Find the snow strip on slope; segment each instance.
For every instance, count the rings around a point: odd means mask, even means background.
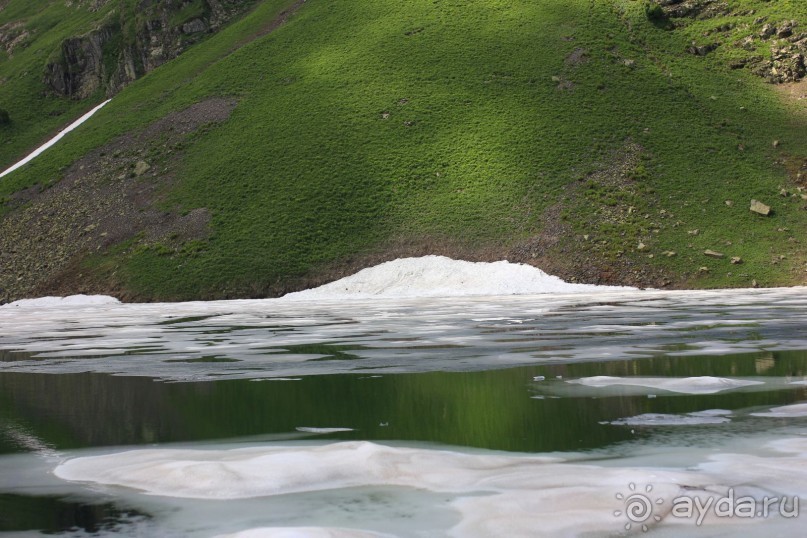
[[[414,297],[434,297],[488,295],[511,295],[553,293],[582,293],[596,291],[631,290],[636,289],[628,287],[590,285],[568,283],[531,266],[500,261],[490,263],[455,260],[442,256],[429,255],[424,257],[399,259],[362,270],[353,275],[313,289],[288,294],[283,298],[304,300],[315,299],[391,297],[399,298]]]
[[[14,171],[28,163],[45,151],[54,145],[67,134],[78,127],[85,122],[110,101],[108,99],[82,116],[47,142],[35,150],[25,158],[10,167],[1,173],[0,178]]]

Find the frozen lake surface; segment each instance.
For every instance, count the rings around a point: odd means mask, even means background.
[[[316,296],[269,300],[130,305],[101,299],[39,302],[0,307],[0,536],[232,536],[469,536],[607,536],[644,531],[656,536],[802,536],[798,501],[807,498],[807,288],[663,292],[614,290],[515,296],[344,298]]]
[[[519,296],[297,301],[281,299],[150,304],[76,303],[0,307],[0,372],[65,373],[91,372],[152,377],[170,381],[194,381],[220,379],[260,379],[342,373],[388,373],[480,370],[525,365],[664,356],[715,355],[761,351],[807,349],[807,288],[664,292],[634,291]]]

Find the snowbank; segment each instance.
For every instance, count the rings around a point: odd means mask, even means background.
[[[108,99],[85,114],[43,145],[38,148],[26,157],[1,173],[0,178],[16,170],[29,162],[54,145],[67,134],[78,127],[85,122],[110,101]]]
[[[490,263],[455,260],[441,256],[426,256],[419,258],[398,259],[365,269],[353,275],[317,288],[287,294],[282,299],[315,300],[349,298],[391,298],[450,297],[496,295],[519,295],[557,293],[588,293],[598,291],[614,291],[637,290],[631,287],[571,284],[531,266],[500,261]],[[76,295],[67,297],[48,297],[20,300],[0,307],[28,307],[45,308],[55,306],[76,306],[114,304],[121,303],[113,297],[97,295]],[[227,302],[207,302],[212,305]]]
[[[119,300],[113,297],[102,295],[74,295],[65,297],[46,297],[31,299],[24,299],[0,306],[0,308],[16,308],[20,307],[27,308],[44,308],[70,306],[68,307],[94,306],[116,304],[120,304]]]
[[[313,289],[288,294],[283,298],[308,300],[320,299],[390,297],[395,298],[465,296],[481,295],[511,295],[557,293],[584,293],[596,291],[635,290],[629,287],[571,284],[531,266],[500,261],[491,263],[454,260],[446,257],[430,255],[418,258],[402,258],[362,270],[353,275]]]

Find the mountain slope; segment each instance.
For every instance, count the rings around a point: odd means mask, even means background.
[[[503,0],[494,2],[361,0],[292,2],[267,0],[237,22],[126,88],[88,123],[29,166],[0,181],[0,195],[6,198],[0,229],[0,297],[6,300],[44,292],[103,291],[134,299],[182,299],[273,295],[331,279],[369,264],[402,255],[433,253],[478,260],[502,258],[533,263],[560,276],[581,281],[666,286],[735,286],[804,283],[804,249],[800,242],[807,221],[799,174],[807,156],[804,107],[797,85],[771,85],[771,48],[791,41],[766,34],[765,26],[807,19],[807,9],[796,2],[744,0],[727,5],[707,0],[669,3],[660,14],[633,0]],[[751,198],[774,207],[767,218],[749,211]],[[725,254],[721,259],[703,254],[707,249]]]
[[[7,111],[12,121],[0,131],[5,143],[0,145],[0,168],[9,164],[21,153],[89,106],[81,100],[95,102],[115,94],[123,87],[160,65],[174,58],[248,9],[255,0],[8,0],[0,4],[0,107]]]

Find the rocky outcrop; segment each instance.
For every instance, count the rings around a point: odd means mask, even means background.
[[[763,77],[769,82],[776,84],[792,82],[796,82],[807,76],[807,34],[801,34],[782,41],[776,41],[771,46],[771,53],[768,58],[764,58],[753,65],[753,73]]]
[[[768,21],[765,16],[754,19],[753,33],[734,43],[734,47],[746,51],[753,52],[757,50],[760,44],[769,43],[771,52],[768,57],[756,55],[732,59],[728,66],[733,69],[750,68],[752,72],[773,84],[779,84],[799,81],[807,76],[807,33],[798,33],[799,22],[794,20]],[[654,4],[662,9],[665,19],[672,21],[669,26],[673,28],[687,24],[681,19],[705,19],[730,15],[739,16],[756,15],[754,10],[740,11],[732,10],[726,1],[718,0],[652,0]],[[693,55],[704,56],[717,49],[722,44],[716,41],[705,44],[692,43],[686,50]],[[729,22],[708,31],[703,35],[724,34],[736,28],[736,24]]]
[[[664,9],[666,16],[676,18],[690,18],[703,19],[728,14],[730,10],[728,3],[722,0],[658,0],[655,2]]]
[[[84,98],[90,96],[102,85],[104,80],[110,78],[105,74],[104,55],[105,45],[121,30],[115,25],[108,25],[81,37],[67,39],[61,45],[60,55],[56,61],[47,64],[45,70],[45,82],[51,90],[58,94],[71,97]]]
[[[13,56],[14,50],[19,47],[24,45],[30,36],[29,32],[21,21],[14,21],[0,26],[0,50],[4,51],[9,57]]]
[[[134,13],[115,10],[95,29],[83,35],[66,39],[45,67],[44,82],[49,91],[58,95],[79,99],[87,98],[100,90],[108,96],[112,96],[129,83],[177,56],[189,47],[215,31],[253,4],[255,0],[140,0]]]

